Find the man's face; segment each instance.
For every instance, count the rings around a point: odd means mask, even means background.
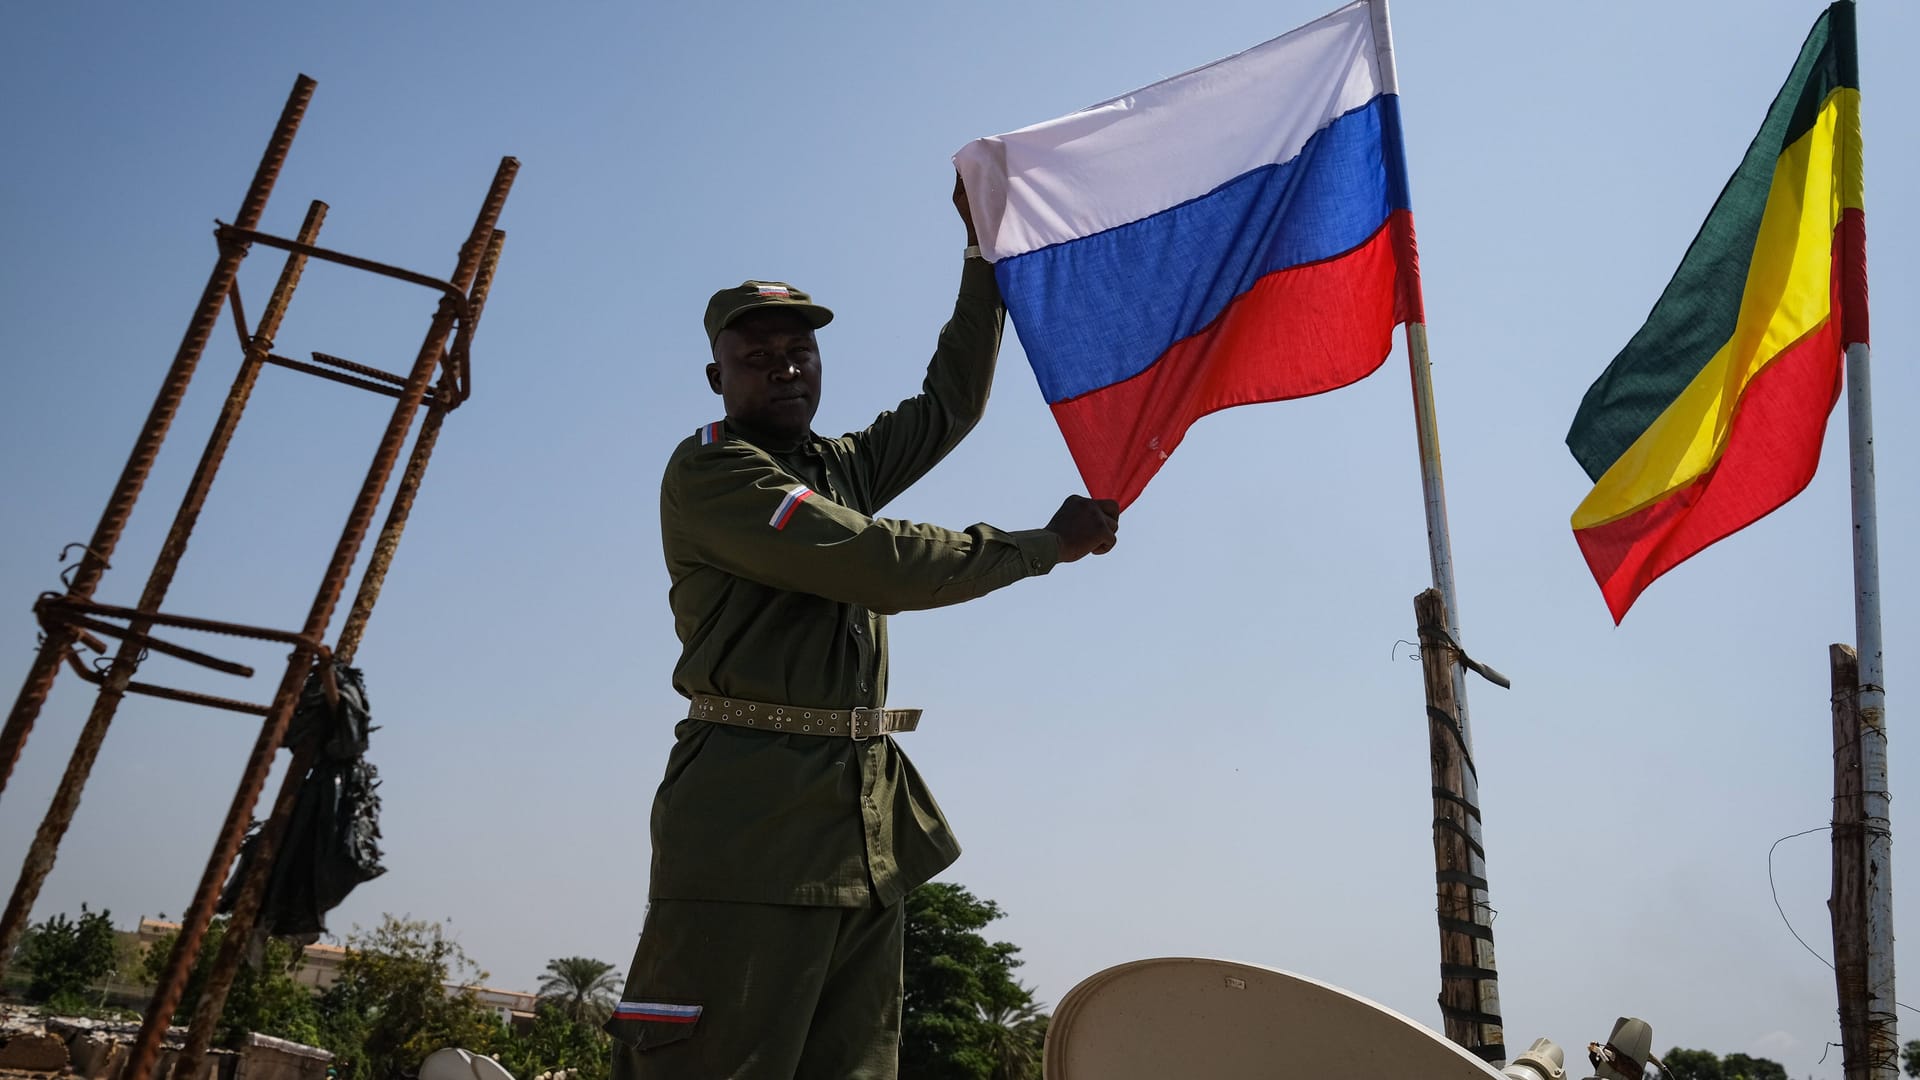
[[[728,420],[752,438],[782,448],[799,445],[807,436],[820,399],[821,367],[812,327],[794,312],[772,309],[747,313],[721,331],[714,343],[714,362],[706,367],[711,388],[723,397]]]

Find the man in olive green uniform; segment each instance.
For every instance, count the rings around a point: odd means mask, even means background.
[[[886,614],[962,602],[1113,546],[1118,512],[1114,503],[1070,496],[1045,529],[1005,531],[983,524],[961,531],[872,516],[942,459],[978,421],[987,400],[1005,314],[990,266],[979,255],[963,191],[955,189],[968,243],[954,315],[942,330],[921,391],[861,431],[831,439],[811,432],[822,375],[814,335],[833,315],[785,283],[751,281],[715,294],[704,319],[714,357],[706,372],[727,413],[677,446],[667,465],[661,492],[662,541],[671,579],[669,598],[683,650],[673,683],[690,700],[652,808],[650,905],[622,1000],[606,1026],[615,1037],[614,1080],[891,1080],[896,1074],[901,1004],[903,896],[954,861],[959,849],[935,801],[889,733],[912,730],[918,710],[887,709]]]

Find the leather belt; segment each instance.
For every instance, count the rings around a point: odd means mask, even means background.
[[[689,719],[769,731],[827,736],[847,736],[857,740],[917,729],[922,712],[919,708],[883,708],[861,707],[834,709],[775,704],[697,693],[692,695]]]

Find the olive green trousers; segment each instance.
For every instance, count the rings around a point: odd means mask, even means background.
[[[650,906],[619,1006],[605,1027],[614,1038],[612,1080],[892,1080],[896,1077],[902,1000],[903,906],[848,908],[656,899]]]

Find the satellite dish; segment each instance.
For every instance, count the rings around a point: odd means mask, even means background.
[[[462,1049],[448,1047],[435,1051],[427,1056],[420,1066],[417,1080],[514,1080],[510,1072],[491,1058]]]
[[[1394,1011],[1325,983],[1270,968],[1201,958],[1156,958],[1123,964],[1097,973],[1074,987],[1055,1009],[1044,1051],[1044,1080],[1291,1080],[1407,1080],[1502,1080],[1502,1074],[1441,1035]]]

